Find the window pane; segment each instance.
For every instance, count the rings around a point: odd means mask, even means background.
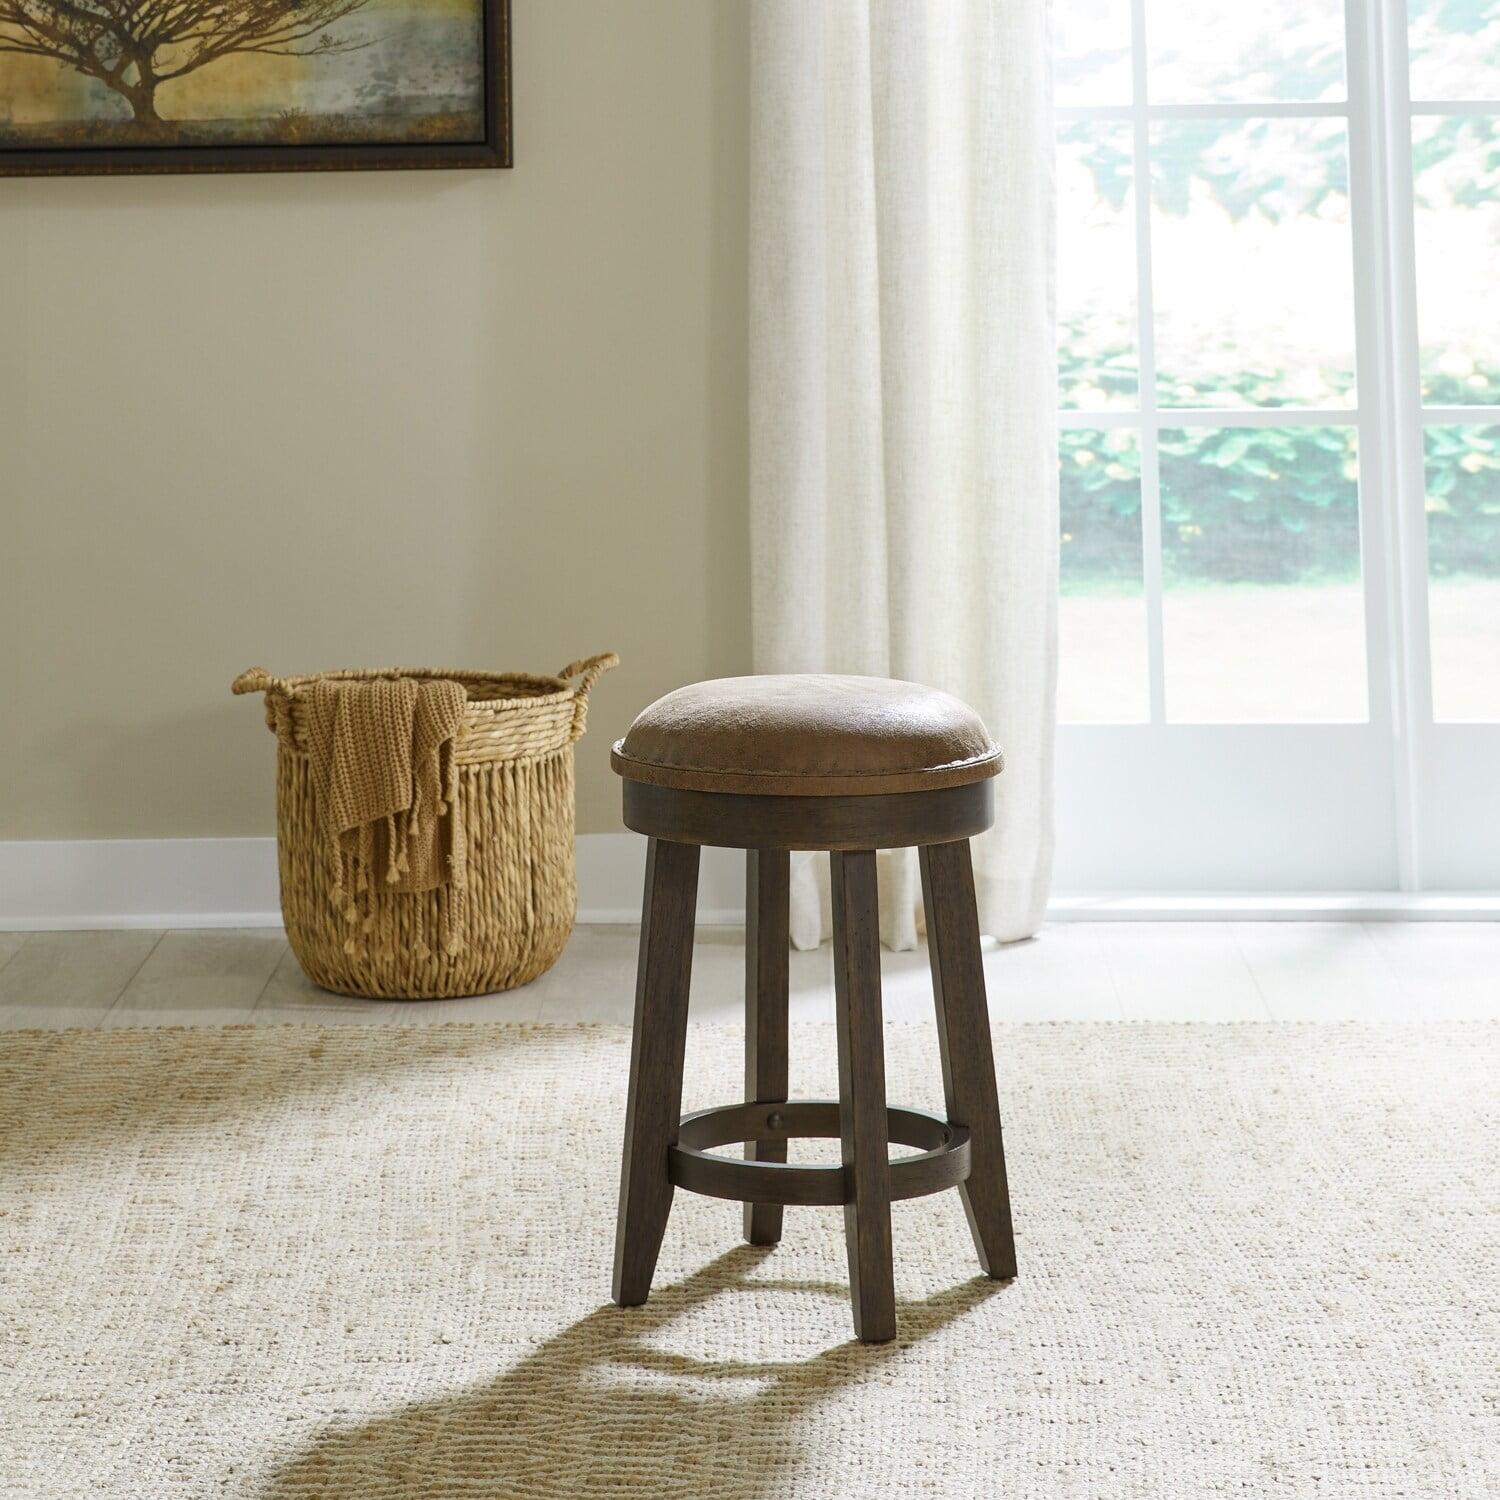
[[[1264,406],[1346,404],[1354,390],[1352,271],[1344,124],[1337,120],[1260,119],[1248,121],[1181,121],[1156,125],[1152,135],[1153,250],[1159,401],[1164,406]]]
[[[1053,58],[1055,101],[1059,106],[1130,105],[1132,98],[1131,35],[1130,0],[1055,0],[1053,11]]]
[[[1500,98],[1500,0],[1408,0],[1410,56],[1410,94],[1417,101],[1474,100]]]
[[[1426,433],[1427,529],[1434,710],[1437,720],[1500,720],[1500,426],[1431,426]]]
[[[1343,0],[1259,0],[1253,5],[1240,0],[1147,0],[1148,94],[1153,104],[1339,100],[1344,99]]]
[[[1059,718],[1068,722],[1144,722],[1150,715],[1142,566],[1139,448],[1134,431],[1064,428],[1060,433],[1060,501],[1061,517]]]
[[[1319,722],[1364,720],[1367,716],[1364,608],[1361,585],[1355,432],[1353,428],[1286,427],[1250,429],[1164,429],[1160,435],[1164,587],[1164,659],[1167,718],[1177,722]]]
[[[1413,122],[1418,308],[1424,401],[1432,405],[1500,404],[1500,298],[1495,295],[1496,270],[1500,265],[1500,119],[1471,117],[1417,117]]]
[[[1082,122],[1061,129],[1058,147],[1058,354],[1061,406],[1087,409],[1138,404],[1132,142],[1130,127]]]

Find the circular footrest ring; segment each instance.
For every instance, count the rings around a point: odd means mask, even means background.
[[[799,1165],[766,1161],[740,1160],[713,1153],[711,1147],[751,1141],[771,1143],[797,1138],[838,1138],[842,1133],[838,1100],[734,1104],[698,1112],[681,1119],[677,1144],[669,1148],[669,1176],[674,1185],[703,1195],[739,1201],[791,1205],[841,1205],[851,1200],[848,1168],[842,1165]],[[918,1153],[890,1161],[892,1202],[953,1188],[970,1175],[969,1129],[923,1111],[893,1107],[886,1109],[889,1141],[918,1148]]]

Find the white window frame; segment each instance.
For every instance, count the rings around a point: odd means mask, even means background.
[[[1414,893],[1431,888],[1475,888],[1473,879],[1453,879],[1449,864],[1466,875],[1494,869],[1483,888],[1500,887],[1500,870],[1480,855],[1446,862],[1434,843],[1451,837],[1464,812],[1439,806],[1452,775],[1478,782],[1500,743],[1500,727],[1434,725],[1427,611],[1424,433],[1429,424],[1500,422],[1500,406],[1424,407],[1421,401],[1414,232],[1411,116],[1500,113],[1496,102],[1416,102],[1409,100],[1406,0],[1345,0],[1346,102],[1153,105],[1148,94],[1147,0],[1131,0],[1132,102],[1127,106],[1057,107],[1057,120],[1129,123],[1134,134],[1133,197],[1136,260],[1138,399],[1133,409],[1059,411],[1061,428],[1132,429],[1139,441],[1143,578],[1150,713],[1146,726],[1061,725],[1059,774],[1063,793],[1109,783],[1106,760],[1145,735],[1157,754],[1180,741],[1194,754],[1221,754],[1244,767],[1260,746],[1276,743],[1328,768],[1355,747],[1389,790],[1391,859],[1388,876],[1361,879],[1358,886]],[[1358,725],[1196,725],[1167,722],[1163,636],[1162,534],[1158,434],[1161,427],[1261,428],[1341,424],[1357,431],[1369,721]],[[1346,126],[1355,327],[1356,405],[1318,408],[1225,409],[1158,407],[1152,272],[1151,126],[1160,121],[1192,119],[1341,118]],[[1117,840],[1104,833],[1104,863],[1117,852],[1126,870],[1142,832],[1122,825]],[[1098,889],[1096,875],[1069,869],[1068,817],[1062,816],[1061,872],[1082,889]],[[1097,837],[1106,802],[1085,796],[1087,814],[1074,820]],[[1472,812],[1500,831],[1500,791]],[[1250,825],[1231,819],[1216,836],[1227,839]],[[1276,873],[1274,885],[1285,890],[1295,859]],[[1128,875],[1114,887],[1141,888],[1142,879]],[[1313,870],[1302,889],[1326,884]],[[1360,795],[1369,800],[1373,783],[1366,773]]]

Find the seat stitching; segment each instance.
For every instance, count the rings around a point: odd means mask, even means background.
[[[879,769],[815,769],[787,770],[695,764],[642,759],[624,752],[619,741],[611,749],[620,761],[630,764],[676,771],[689,771],[710,774],[797,778],[823,777],[832,778],[869,776],[873,777],[945,772],[996,761],[1004,764],[1003,750],[997,748],[984,755],[932,765],[898,766]]]

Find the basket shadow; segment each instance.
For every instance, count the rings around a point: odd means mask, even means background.
[[[846,1285],[747,1277],[771,1248],[740,1246],[677,1283],[660,1288],[643,1308],[602,1307],[548,1340],[494,1380],[327,1434],[271,1477],[259,1500],[352,1500],[378,1492],[384,1500],[426,1500],[447,1494],[525,1496],[530,1500],[574,1500],[607,1493],[755,1500],[788,1493],[791,1473],[805,1452],[799,1438],[804,1415],[819,1403],[864,1380],[999,1290],[1003,1284],[979,1278],[899,1306],[899,1338],[884,1346],[843,1343],[790,1362],[700,1360],[652,1346],[650,1337],[716,1295],[751,1291],[813,1293],[848,1300]]]

